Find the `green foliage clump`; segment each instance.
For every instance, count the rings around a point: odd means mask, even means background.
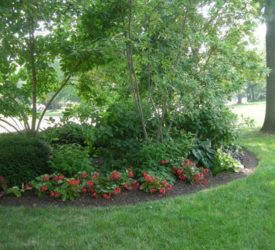
[[[91,164],[87,150],[76,144],[69,144],[67,145],[62,145],[57,147],[53,152],[52,158],[50,162],[52,169],[58,172],[65,174],[69,176],[72,176],[76,174],[80,171],[91,171]]]
[[[119,102],[109,107],[100,120],[95,129],[95,137],[94,146],[96,150],[95,155],[105,158],[108,162],[108,164],[117,165],[117,160],[120,159],[120,164],[123,162],[131,162],[137,160],[138,153],[140,145],[143,139],[143,134],[139,118],[136,112],[136,109],[133,102]],[[146,113],[146,117],[148,117],[149,113],[147,109]]]
[[[2,134],[0,137],[0,176],[3,176],[8,182],[9,186],[20,185],[29,181],[39,175],[49,172],[48,162],[50,153],[50,147],[46,143],[42,141],[38,138],[29,136],[22,134]]]
[[[41,134],[42,138],[48,142],[53,145],[72,144],[78,144],[82,146],[84,146],[88,145],[91,139],[92,135],[92,129],[87,126],[78,124],[76,123],[70,122],[68,123],[67,123],[48,128],[41,132]]]
[[[139,153],[139,161],[142,166],[153,168],[152,167],[167,163],[167,162],[171,163],[186,158],[190,152],[193,146],[193,138],[189,135],[184,136],[179,139],[173,140],[172,139],[161,142],[157,141],[149,141],[142,144]]]
[[[14,186],[12,187],[7,189],[6,193],[10,195],[16,196],[17,198],[21,197],[24,191],[24,190],[18,187],[19,186]]]
[[[194,133],[198,139],[203,140],[201,141],[210,140],[213,147],[217,148],[224,145],[228,145],[232,144],[235,140],[237,136],[236,121],[236,115],[232,113],[229,109],[221,105],[206,105],[184,117],[178,124],[181,128],[186,130],[186,131]]]
[[[216,155],[215,160],[214,167],[212,171],[213,174],[217,174],[224,171],[230,170],[235,172],[239,172],[243,167],[243,165],[232,157],[229,153],[225,153],[222,149],[218,149]]]
[[[191,157],[198,165],[203,166],[209,169],[211,169],[214,167],[214,163],[216,152],[213,148],[210,140],[203,141],[197,140],[196,140],[194,144],[194,147],[191,152]]]

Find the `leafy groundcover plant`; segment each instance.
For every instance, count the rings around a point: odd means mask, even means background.
[[[38,196],[48,195],[55,198],[59,198],[63,200],[74,200],[78,198],[83,194],[88,194],[95,198],[102,197],[106,199],[110,199],[114,196],[118,194],[123,190],[129,190],[138,188],[138,183],[132,178],[128,176],[131,176],[131,172],[130,170],[123,173],[116,171],[111,172],[109,176],[102,176],[97,172],[88,173],[86,172],[82,172],[78,174],[71,178],[68,178],[62,174],[44,175],[38,177],[30,183],[30,184],[35,191]]]
[[[102,198],[110,200],[110,199],[124,191],[134,190],[138,189],[151,194],[156,193],[163,195],[172,190],[173,186],[171,179],[161,177],[156,175],[152,170],[144,171],[139,174],[135,173],[132,167],[127,168],[123,173],[115,170],[105,175],[102,174],[96,171],[91,172],[83,171],[71,177],[69,177],[61,173],[47,174],[39,176],[29,183],[23,184],[21,189],[17,186],[7,189],[7,193],[16,195],[17,197],[21,196],[23,192],[30,190],[34,190],[38,197],[49,196],[65,201],[78,199],[82,195],[88,195],[93,198]],[[168,160],[161,160],[161,165],[165,168],[170,171],[170,174],[187,183],[195,183],[199,185],[207,185],[208,169],[198,167],[195,163],[190,160],[186,160],[182,163],[178,164],[170,164]]]

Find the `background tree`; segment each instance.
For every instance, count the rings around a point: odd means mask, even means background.
[[[0,30],[1,34],[0,39],[1,51],[0,58],[0,91],[1,95],[0,100],[1,114],[14,120],[14,117],[18,117],[20,121],[23,121],[25,129],[33,133],[38,130],[40,125],[37,108],[38,99],[42,100],[44,95],[53,91],[59,92],[62,87],[69,82],[71,75],[64,69],[64,77],[59,81],[54,65],[55,61],[60,54],[61,50],[57,53],[56,38],[54,31],[59,27],[58,23],[65,18],[66,11],[70,11],[70,6],[59,1],[46,1],[42,0],[34,1],[1,1],[0,24]],[[17,123],[13,125],[5,119],[0,119],[9,126],[16,127]],[[27,116],[31,115],[31,119],[30,124]]]
[[[95,1],[92,7],[85,10],[81,18],[79,27],[86,33],[87,39],[91,39],[96,22],[103,24],[97,27],[110,27],[104,40],[105,50],[109,58],[109,67],[104,66],[101,70],[101,76],[105,70],[112,68],[113,81],[108,82],[113,86],[123,86],[118,89],[122,100],[133,98],[144,134],[144,138],[152,138],[160,140],[170,137],[171,130],[180,115],[189,115],[194,117],[204,109],[209,108],[217,110],[248,81],[248,72],[255,70],[254,62],[250,55],[247,44],[251,37],[256,23],[255,17],[257,12],[252,1],[175,1],[171,2],[163,0],[149,1],[130,0],[125,2],[113,0],[105,3]],[[156,134],[148,134],[147,127],[152,120],[157,124]],[[149,106],[153,116],[145,118],[143,110],[145,106]],[[111,15],[115,20],[112,26],[106,24],[105,17]],[[86,74],[85,82],[81,89],[87,90],[84,85],[93,83],[87,80],[87,76],[94,77],[94,73]]]
[[[266,58],[267,66],[271,71],[267,78],[266,101],[266,111],[265,118],[263,126],[261,130],[262,132],[271,133],[275,133],[275,5],[274,1],[270,0],[265,0],[265,11],[267,28],[266,41]]]
[[[84,39],[81,40],[81,35],[76,33],[77,21],[82,9],[85,5],[73,0],[59,1],[54,0],[20,1],[8,0],[6,1],[1,1],[0,22],[0,43],[1,47],[0,58],[0,112],[5,119],[1,118],[3,123],[17,131],[21,129],[16,118],[23,122],[24,130],[34,133],[39,130],[41,123],[46,112],[60,92],[70,83],[74,81],[78,72],[88,67],[99,64],[103,61],[99,48],[95,46],[96,39],[87,44]],[[45,108],[40,114],[37,110],[37,105],[38,101],[41,103],[46,102]],[[29,116],[31,116],[31,120],[29,123]],[[83,42],[79,44],[79,39]]]

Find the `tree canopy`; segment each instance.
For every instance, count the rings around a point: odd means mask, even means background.
[[[253,42],[252,35],[257,22],[258,5],[251,0],[242,1],[208,0],[171,0],[146,0],[76,1],[70,0],[62,1],[40,0],[36,2],[8,0],[1,1],[0,22],[0,42],[1,46],[0,59],[0,110],[3,117],[19,117],[23,122],[27,130],[34,131],[38,130],[47,109],[53,100],[68,83],[75,83],[80,95],[91,107],[111,105],[117,102],[132,99],[143,130],[144,138],[151,138],[162,140],[170,136],[171,129],[182,114],[187,114],[194,119],[200,113],[206,110],[220,111],[224,108],[223,104],[253,76],[255,71],[259,72],[258,76],[262,78],[264,71],[257,54],[251,52],[248,45]],[[53,93],[41,115],[37,111],[37,103],[45,99],[49,93]],[[153,120],[157,127],[157,133],[149,134],[147,126]],[[149,108],[152,116],[146,117],[145,112]],[[28,123],[28,117],[31,113],[32,119],[31,124]],[[58,75],[57,64],[63,75]],[[7,125],[14,126],[11,122],[6,121]]]

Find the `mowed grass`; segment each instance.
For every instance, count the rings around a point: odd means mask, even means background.
[[[133,249],[275,249],[275,158],[274,154],[275,148],[275,137],[261,135],[254,131],[242,135],[241,143],[255,153],[260,161],[259,167],[254,174],[245,179],[237,180],[225,185],[195,194],[132,206],[111,208],[86,209],[70,208],[24,208],[0,207],[0,249]]]
[[[239,119],[242,119],[242,117],[247,118],[253,119],[255,122],[256,127],[260,127],[263,125],[265,114],[265,102],[252,102],[254,103],[249,103],[237,105],[233,105],[229,106],[231,107],[233,112],[238,115]]]

